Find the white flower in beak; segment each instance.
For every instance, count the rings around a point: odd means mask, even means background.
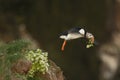
[[[86,38],[89,40],[87,46],[86,44],[86,48],[89,48],[93,46],[94,40],[94,36],[90,33],[87,32],[86,34]]]

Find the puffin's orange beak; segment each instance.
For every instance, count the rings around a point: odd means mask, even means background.
[[[66,44],[66,40],[63,41],[65,42],[63,42],[61,50],[63,51]]]
[[[91,38],[91,43],[94,43],[94,37]]]

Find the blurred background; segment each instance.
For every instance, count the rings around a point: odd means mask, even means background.
[[[58,66],[60,66],[63,71],[66,78],[66,80],[98,80],[100,63],[98,52],[100,46],[101,45],[109,41],[111,37],[111,35],[115,30],[119,30],[118,26],[117,28],[115,22],[120,21],[120,20],[114,17],[119,16],[118,12],[120,12],[120,1],[118,0],[0,0],[0,40],[6,42],[12,41],[13,40],[22,38],[28,34],[34,39],[37,44],[43,51],[47,51],[49,54],[49,58],[55,62]],[[87,31],[92,33],[95,37],[96,41],[100,43],[100,45],[96,45],[95,46],[88,49],[84,48],[86,43],[85,41],[81,39],[71,41],[70,40],[66,46],[64,51],[61,51],[61,47],[63,42],[64,41],[59,38],[59,33],[74,27],[81,27],[86,29]]]

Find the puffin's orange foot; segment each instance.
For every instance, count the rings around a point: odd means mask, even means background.
[[[64,51],[64,48],[66,44],[66,40],[63,41],[65,42],[63,42],[61,50]]]

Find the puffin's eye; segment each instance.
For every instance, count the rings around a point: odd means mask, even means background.
[[[87,34],[88,38],[92,38],[94,36],[90,33]]]
[[[89,36],[91,37],[93,35],[90,34]]]

